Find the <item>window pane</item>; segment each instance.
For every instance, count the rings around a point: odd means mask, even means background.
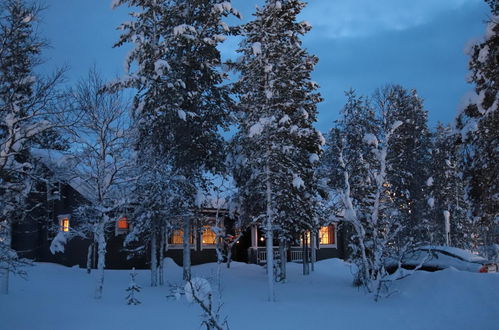
[[[169,244],[183,244],[183,230],[175,230],[171,238],[171,243]]]
[[[69,232],[69,218],[65,218],[61,220],[61,231],[65,232]]]
[[[325,226],[320,228],[319,234],[320,244],[323,245],[330,245],[335,244],[335,239],[334,235],[335,231],[334,229],[334,225],[328,225],[330,226]]]
[[[216,233],[212,230],[210,226],[205,226],[203,227],[202,242],[203,244],[214,245],[216,244]]]

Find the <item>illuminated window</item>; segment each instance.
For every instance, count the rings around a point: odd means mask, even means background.
[[[202,240],[202,244],[211,245],[215,245],[216,243],[216,234],[211,228],[211,226],[205,226],[203,227]]]
[[[129,229],[129,225],[128,222],[127,217],[122,217],[118,219],[117,224],[117,228],[120,230],[127,230]]]
[[[59,220],[60,227],[60,231],[67,232],[69,232],[70,224],[69,217],[64,217]]]
[[[117,235],[128,232],[130,228],[130,225],[127,217],[120,217],[116,222],[115,230],[115,234]]]
[[[325,226],[320,228],[319,235],[319,244],[322,245],[334,245],[335,243],[335,229],[334,225],[328,225],[330,226]]]
[[[174,230],[172,234],[169,238],[169,244],[176,245],[182,245],[183,243],[183,237],[184,233],[183,230]],[[191,232],[190,240],[190,244],[193,244],[193,237]]]

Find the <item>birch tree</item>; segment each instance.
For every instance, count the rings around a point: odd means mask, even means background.
[[[45,77],[35,74],[34,69],[41,61],[41,53],[46,44],[36,33],[36,28],[39,18],[40,6],[20,0],[5,0],[0,5],[0,293],[8,294],[9,272],[18,273],[23,271],[18,267],[23,263],[11,247],[12,234],[11,227],[14,222],[23,220],[29,209],[27,199],[37,180],[43,179],[35,171],[36,163],[30,155],[29,149],[44,133],[62,126],[65,110],[57,107],[64,94],[58,89],[64,70],[58,70],[51,76]]]
[[[95,291],[95,298],[100,299],[103,293],[104,279],[105,259],[107,248],[107,233],[114,224],[127,204],[126,196],[129,189],[127,184],[131,153],[128,148],[130,141],[128,133],[128,107],[119,93],[102,93],[106,85],[96,70],[92,69],[89,73],[88,78],[80,81],[74,93],[75,103],[80,112],[80,119],[78,123],[78,129],[73,131],[73,147],[70,173],[70,179],[76,178],[86,183],[90,188],[84,197],[88,200],[75,211],[77,220],[67,235],[66,240],[76,237],[80,237],[92,240],[97,249],[97,277]]]

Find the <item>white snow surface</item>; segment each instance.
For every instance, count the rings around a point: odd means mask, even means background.
[[[351,265],[337,259],[331,259],[317,262],[314,272],[308,276],[301,275],[302,264],[288,263],[288,281],[284,284],[276,284],[277,303],[267,302],[265,269],[259,266],[233,262],[230,269],[222,268],[223,304],[220,315],[226,316],[231,329],[252,330],[256,328],[281,330],[296,329],[321,330],[333,328],[345,330],[362,329],[403,330],[437,329],[441,330],[496,329],[499,322],[499,305],[496,300],[499,289],[499,274],[483,274],[457,271],[452,269],[431,273],[417,272],[411,276],[395,282],[393,289],[399,291],[377,303],[371,297],[352,285]],[[99,301],[93,299],[94,285],[94,274],[87,275],[84,269],[67,267],[45,263],[36,263],[34,267],[28,269],[29,274],[28,281],[13,276],[9,295],[0,295],[0,328],[22,330],[64,330],[110,330],[167,329],[184,330],[201,329],[201,310],[197,305],[189,303],[184,299],[178,300],[165,298],[170,294],[168,286],[153,288],[149,287],[150,275],[149,270],[137,270],[136,282],[143,288],[136,296],[143,304],[136,306],[125,305],[125,293],[129,280],[129,270],[106,270],[106,279],[103,298]],[[165,266],[165,282],[184,286],[182,279],[182,269],[167,258]],[[215,284],[216,264],[205,264],[192,267],[194,277],[203,277]]]

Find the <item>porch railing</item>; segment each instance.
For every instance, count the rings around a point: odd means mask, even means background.
[[[261,264],[262,263],[266,263],[267,257],[267,253],[266,249],[258,249],[257,258],[257,263]],[[273,254],[274,260],[280,259],[279,249],[277,248],[273,248]]]
[[[288,257],[290,262],[302,262],[303,260],[303,251],[301,247],[291,247],[289,251]],[[267,253],[265,248],[264,248],[259,247],[256,251],[256,263],[259,264],[265,264],[267,259]],[[280,260],[280,255],[278,246],[273,248],[274,260]],[[311,260],[311,254],[309,250],[309,260]]]

